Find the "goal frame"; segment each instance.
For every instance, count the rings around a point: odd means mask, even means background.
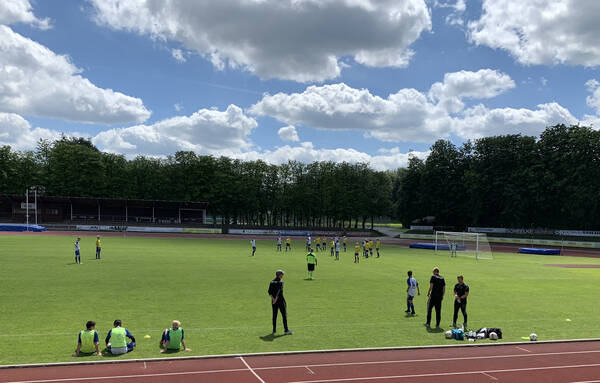
[[[487,237],[485,233],[456,232],[442,231],[435,231],[435,254],[438,255],[438,249],[439,235],[441,234],[444,239],[443,235],[446,234],[456,236],[463,236],[463,243],[464,241],[464,235],[469,237],[474,238],[475,248],[474,252],[475,254],[475,259],[479,261],[480,245],[480,238],[483,236]],[[455,252],[450,249],[451,253],[451,256],[457,256]]]

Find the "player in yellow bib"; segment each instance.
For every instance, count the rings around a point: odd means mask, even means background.
[[[320,237],[318,237],[315,239],[316,249],[317,252],[320,251],[320,245],[321,241]]]
[[[343,238],[343,246],[344,252],[346,252],[347,242],[347,238],[345,235]]]
[[[308,255],[307,253],[307,259],[308,279],[312,281],[312,274],[317,264],[317,260],[315,255],[313,253],[311,248]]]
[[[375,245],[377,256],[375,257],[379,258],[380,256],[380,250],[381,244],[380,239],[377,239],[375,243]]]
[[[168,351],[179,351],[183,347],[183,351],[191,351],[191,349],[186,347],[184,337],[184,331],[179,321],[173,320],[172,324],[172,328],[168,328],[164,330],[160,344],[164,347],[161,351],[162,354]]]
[[[100,235],[97,235],[96,246],[96,259],[100,259],[101,253],[101,244]]]
[[[286,250],[285,250],[287,253],[288,249],[291,251],[291,241],[290,237],[286,237]]]
[[[88,321],[86,324],[86,330],[82,330],[78,335],[78,342],[76,350],[73,356],[78,357],[80,353],[87,354],[91,354],[95,352],[98,356],[103,356],[99,349],[99,338],[98,333],[95,329],[96,322],[92,321]]]
[[[359,263],[359,253],[361,248],[358,241],[357,243],[356,241],[355,246],[354,263]]]

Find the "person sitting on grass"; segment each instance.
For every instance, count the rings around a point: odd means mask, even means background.
[[[135,339],[131,333],[126,329],[121,327],[122,321],[117,318],[114,322],[114,328],[109,331],[105,340],[106,345],[109,352],[114,355],[118,355],[127,353],[132,351],[135,347],[136,343]],[[126,338],[132,339],[130,343],[127,342]]]
[[[102,354],[99,350],[99,337],[97,332],[95,329],[95,321],[88,321],[86,324],[86,330],[79,331],[78,338],[78,344],[73,357],[78,357],[80,353],[87,354],[91,354],[95,352],[98,356],[102,356]]]
[[[161,342],[160,340],[160,345],[164,347],[161,351],[161,353],[168,351],[179,351],[183,345],[184,351],[191,351],[191,349],[187,348],[185,344],[184,337],[184,331],[179,321],[173,320],[172,324],[172,328],[168,328],[163,331]]]

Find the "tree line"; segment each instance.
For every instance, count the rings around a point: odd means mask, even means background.
[[[88,139],[64,137],[56,142],[40,141],[35,151],[15,151],[8,146],[0,147],[0,193],[21,194],[32,185],[44,185],[47,195],[101,198],[119,198],[161,200],[204,201],[209,202],[208,213],[214,217],[222,217],[225,223],[261,226],[364,227],[376,217],[392,215],[392,173],[371,170],[366,164],[319,162],[307,164],[293,161],[280,165],[271,165],[261,161],[243,161],[222,157],[204,156],[182,151],[166,158],[155,158],[140,156],[130,160],[121,155],[99,151]]]
[[[468,226],[521,228],[589,229],[600,230],[600,132],[587,127],[558,125],[546,129],[539,138],[517,135],[509,135],[489,137],[467,142],[459,147],[442,140],[435,142],[427,159],[410,158],[408,167],[402,174],[394,188],[398,215],[402,222],[411,222],[427,216],[435,216],[435,224],[464,228]]]
[[[480,138],[457,146],[446,140],[439,140],[433,144],[426,159],[411,157],[407,167],[391,171],[375,171],[366,164],[319,162],[307,164],[294,161],[275,166],[261,161],[243,161],[222,157],[204,156],[182,151],[166,158],[137,157],[133,159],[99,150],[87,139],[66,137],[54,142],[40,141],[35,151],[16,151],[7,146],[0,147],[0,193],[21,194],[31,185],[44,185],[48,195],[113,198],[200,201],[209,201],[209,215],[222,217],[228,223],[262,226],[363,227],[377,217],[391,217],[407,225],[434,216],[434,225],[455,227],[458,231],[469,226],[524,228],[555,228],[600,229],[600,132],[587,127],[558,125],[546,129],[539,137],[508,135]]]

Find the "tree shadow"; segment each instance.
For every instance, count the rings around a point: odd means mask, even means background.
[[[274,334],[270,333],[267,335],[258,337],[263,341],[267,342],[271,342],[280,337],[286,336],[282,334]]]

